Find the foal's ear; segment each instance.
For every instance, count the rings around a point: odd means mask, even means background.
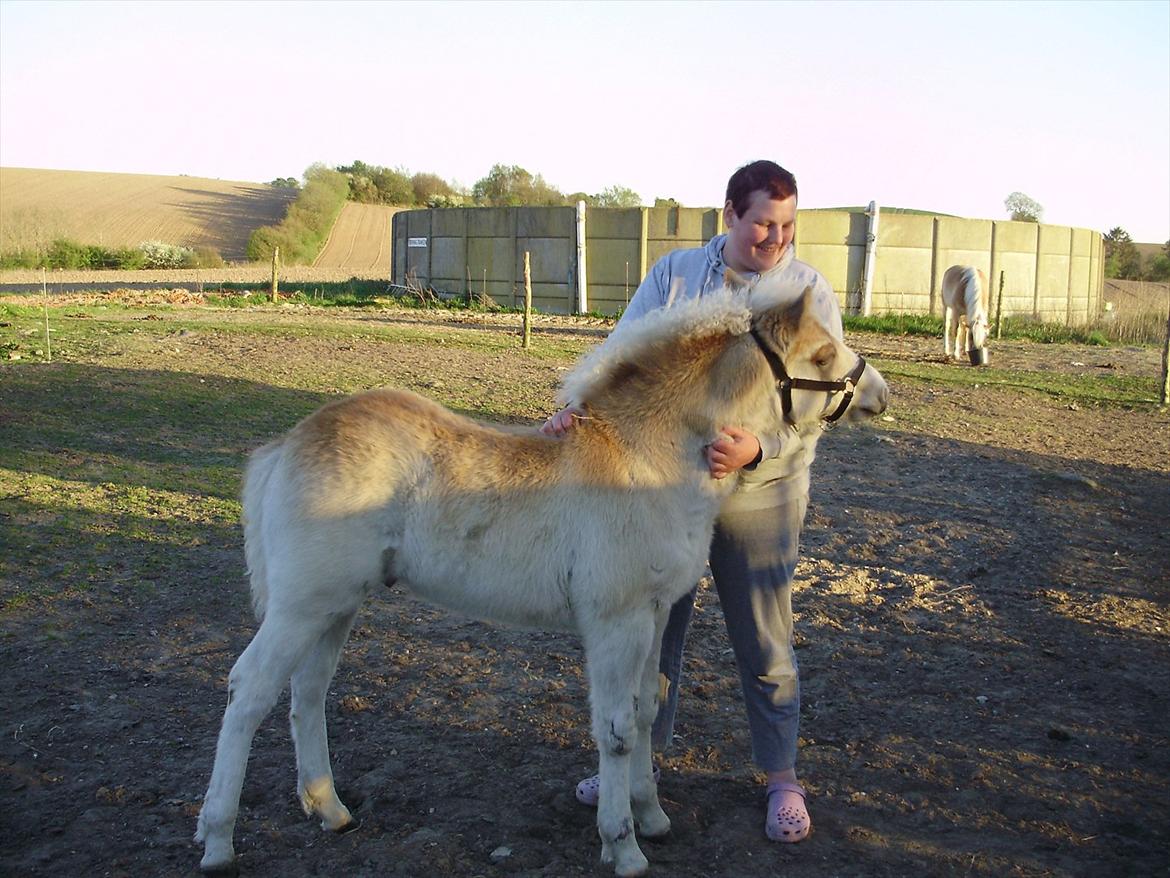
[[[810,284],[804,290],[800,298],[785,308],[783,312],[782,321],[784,326],[793,332],[797,330],[806,317],[813,317],[814,288]]]
[[[815,312],[813,308],[814,289],[810,284],[798,299],[786,305],[777,306],[766,313],[760,320],[761,325],[765,326],[781,352],[786,352],[807,319],[815,319]]]

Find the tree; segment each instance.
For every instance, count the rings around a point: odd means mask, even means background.
[[[653,206],[657,208],[678,208],[682,206],[680,202],[673,198],[668,198],[656,197]]]
[[[1170,281],[1170,256],[1164,253],[1155,255],[1149,260],[1144,273],[1144,279],[1149,281],[1160,282]]]
[[[415,173],[411,179],[414,203],[434,206],[438,201],[448,202],[455,193],[452,186],[442,178],[432,173]]]
[[[472,194],[475,203],[484,206],[513,206],[521,204],[524,196],[530,191],[532,184],[532,176],[527,170],[515,165],[509,166],[497,163],[489,170],[488,174],[473,185]]]
[[[1170,281],[1170,239],[1163,244],[1161,253],[1152,255],[1146,264],[1143,274],[1143,279],[1150,281],[1161,282]]]
[[[372,180],[377,190],[380,202],[388,204],[409,206],[414,204],[414,190],[409,172],[402,168],[395,169],[377,168],[372,176]]]
[[[632,208],[641,206],[641,197],[630,188],[618,185],[612,185],[596,195],[593,202],[597,207],[616,208]]]
[[[496,163],[485,177],[476,182],[472,189],[472,196],[476,204],[484,206],[550,206],[565,204],[565,198],[561,192],[549,184],[539,175],[534,176],[526,170],[516,165],[508,166]]]
[[[1104,271],[1106,277],[1111,278],[1135,280],[1141,278],[1141,257],[1128,232],[1120,227],[1115,227],[1103,236],[1105,266]]]
[[[1010,215],[1010,220],[1039,223],[1043,212],[1043,206],[1025,194],[1017,191],[1012,193],[1005,199],[1004,204]]]
[[[414,204],[414,191],[410,174],[404,169],[389,169],[355,160],[350,166],[339,166],[335,169],[348,177],[350,188],[350,199],[364,203],[382,203],[408,206]]]

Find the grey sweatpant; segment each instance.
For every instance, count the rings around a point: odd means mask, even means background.
[[[801,496],[774,507],[742,512],[723,512],[717,522],[708,557],[740,677],[752,740],[753,761],[763,771],[779,771],[795,767],[799,718],[799,679],[793,644],[791,592],[807,498]],[[652,746],[659,751],[667,749],[672,739],[686,633],[693,613],[695,589],[672,606],[660,653],[660,672],[669,681],[665,700],[661,701],[652,730]]]

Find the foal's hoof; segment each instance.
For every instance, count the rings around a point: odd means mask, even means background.
[[[207,878],[236,878],[239,874],[239,869],[236,861],[234,860],[224,864],[205,867],[201,866],[200,869],[201,874]]]
[[[352,819],[333,830],[332,830],[335,834],[340,835],[348,834],[357,830],[361,827],[362,823],[360,820]]]

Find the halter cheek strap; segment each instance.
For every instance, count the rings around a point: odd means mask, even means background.
[[[864,371],[866,363],[863,357],[858,356],[858,361],[852,370],[840,379],[833,381],[789,377],[783,362],[773,349],[766,343],[756,327],[752,325],[751,334],[765,358],[776,380],[781,399],[783,414],[786,421],[795,426],[792,416],[792,389],[823,391],[833,393],[842,392],[843,396],[836,409],[830,414],[822,416],[822,420],[832,424],[843,416],[851,403],[856,386]]]

